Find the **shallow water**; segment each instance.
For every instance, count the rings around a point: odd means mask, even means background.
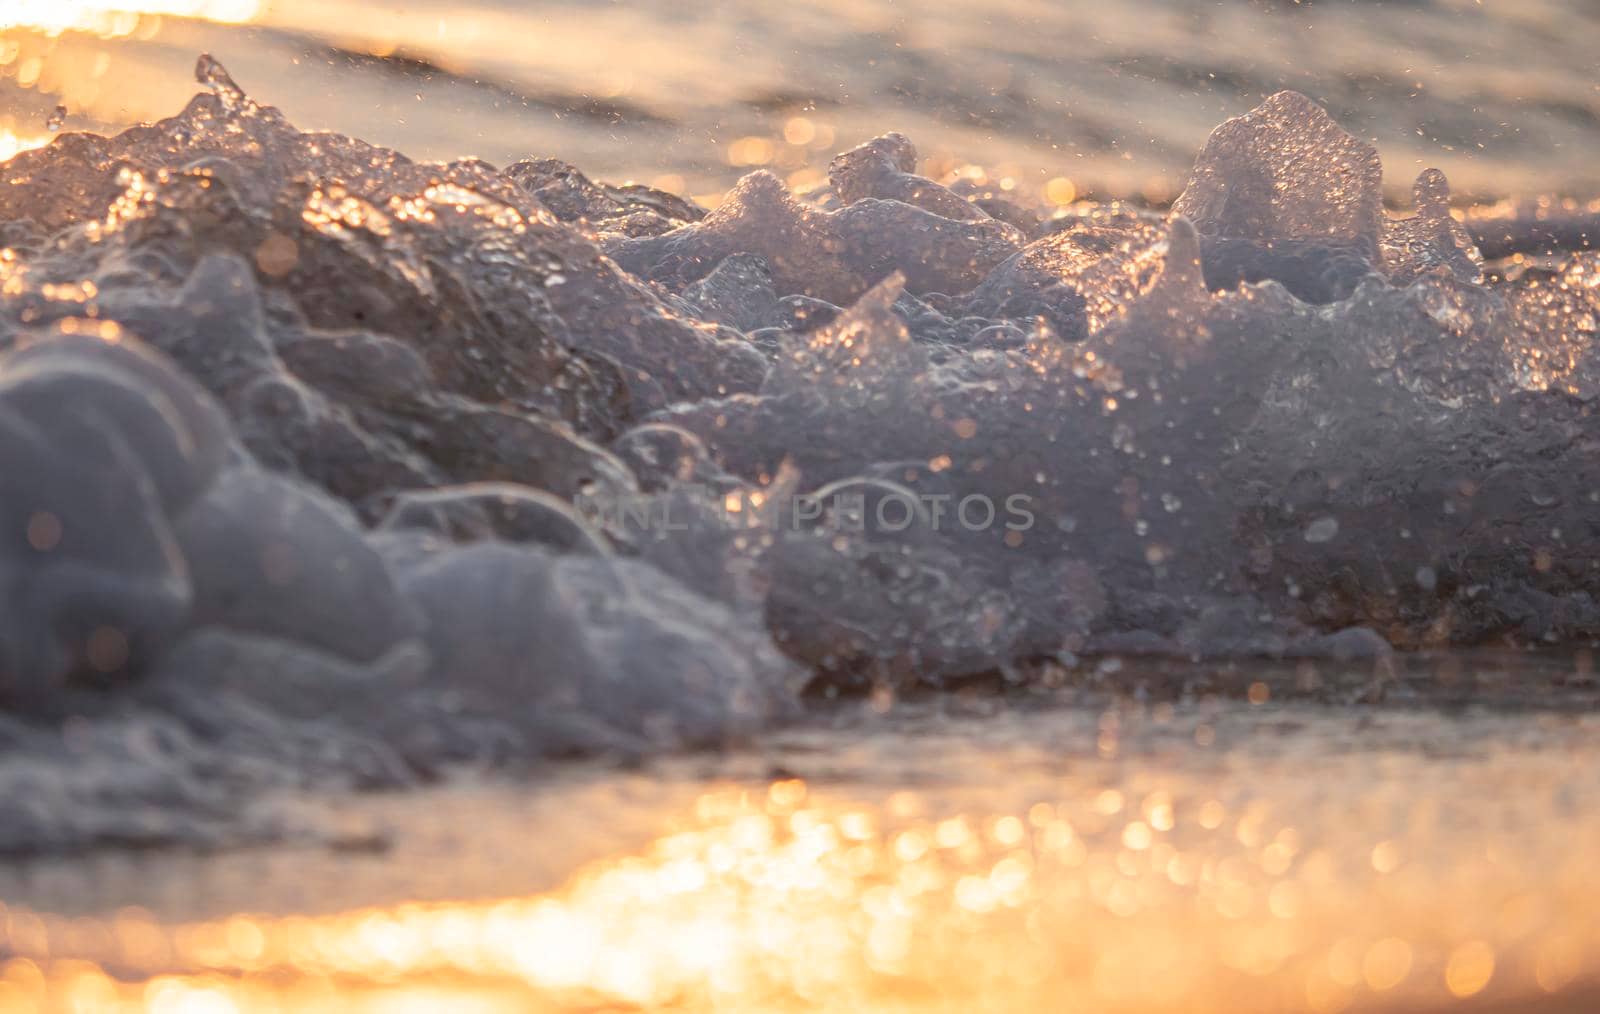
[[[1597,1000],[1594,707],[1600,608],[1595,97],[1588,7],[1538,4],[724,5],[424,7],[176,0],[120,17],[94,3],[13,5],[0,15],[1,158],[0,229],[0,1008],[56,1010],[573,1009],[1590,1010]]]
[[[54,1010],[395,1010],[418,1004],[474,1009],[1287,1011],[1291,1010],[1588,1010],[1595,999],[1596,785],[1593,713],[1508,714],[1471,706],[1447,717],[1430,708],[1342,711],[1300,703],[1138,702],[1083,690],[828,709],[744,752],[654,762],[635,772],[574,767],[537,786],[470,782],[447,791],[352,802],[350,817],[393,824],[393,850],[103,858],[89,863],[38,863],[6,873],[4,936],[15,956],[0,977],[8,998]],[[1504,680],[1506,670],[1487,658],[1459,670],[1470,681]]]

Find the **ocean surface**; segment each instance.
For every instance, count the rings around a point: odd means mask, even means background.
[[[1600,1005],[1600,681],[1600,252],[1600,9],[1582,0],[663,3],[299,0],[0,0],[0,1011],[276,1011],[1590,1011]]]
[[[1592,45],[1600,14],[1584,0],[1378,2],[1374,0],[1128,0],[1114,4],[1012,0],[971,3],[806,0],[784,4],[479,0],[164,0],[131,8],[201,14],[203,18],[108,16],[117,5],[93,0],[13,0],[0,25],[44,25],[48,33],[9,29],[0,80],[0,128],[36,140],[58,103],[66,105],[65,127],[104,130],[167,115],[190,95],[194,53],[211,52],[253,93],[265,93],[303,128],[334,130],[434,160],[476,155],[496,164],[553,154],[609,181],[635,180],[712,198],[751,167],[770,166],[798,186],[818,182],[830,155],[891,129],[915,139],[932,174],[971,165],[1032,191],[1063,177],[1081,194],[1171,200],[1209,129],[1280,89],[1296,89],[1326,106],[1351,133],[1378,142],[1392,168],[1445,170],[1460,193],[1489,198],[1528,193],[1592,198],[1600,141],[1600,89],[1594,78]],[[92,31],[47,34],[76,24]]]

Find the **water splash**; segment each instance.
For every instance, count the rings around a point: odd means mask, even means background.
[[[1422,174],[1412,218],[1382,214],[1378,154],[1304,97],[1283,93],[1213,134],[1172,217],[1080,205],[1049,218],[1013,191],[978,192],[920,177],[910,140],[887,134],[835,159],[828,193],[799,197],[769,172],[752,172],[714,212],[653,188],[601,185],[559,161],[423,163],[343,135],[301,132],[203,56],[195,74],[206,88],[177,116],[109,138],[74,133],[9,160],[0,200],[0,449],[11,455],[0,571],[21,594],[0,630],[0,682],[30,759],[72,778],[17,831],[13,847],[183,840],[185,813],[207,843],[293,834],[282,822],[230,822],[196,772],[219,765],[245,784],[409,784],[465,760],[523,764],[570,752],[642,752],[746,737],[795,709],[798,692],[888,694],[989,676],[1022,683],[1040,659],[1359,656],[1379,665],[1395,646],[1573,642],[1600,636],[1592,510],[1594,254],[1570,253],[1555,266],[1485,271],[1437,173]],[[145,773],[174,801],[172,820],[141,822],[149,785],[128,780],[122,746],[86,756],[61,751],[50,717],[106,700],[105,741],[151,722],[180,740],[183,763]],[[281,692],[318,674],[328,748],[299,755],[300,715]],[[233,727],[250,748],[221,757],[192,730]],[[108,821],[84,821],[70,803],[98,784]]]

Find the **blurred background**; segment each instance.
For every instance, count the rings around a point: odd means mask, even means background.
[[[1327,106],[1347,129],[1380,144],[1395,202],[1405,205],[1411,178],[1426,165],[1445,169],[1459,195],[1482,200],[1527,193],[1593,197],[1600,156],[1599,6],[1589,0],[1125,0],[1111,3],[1052,0],[787,0],[780,2],[641,0],[3,0],[0,4],[0,156],[48,140],[52,129],[106,130],[173,114],[196,89],[191,72],[197,52],[210,51],[256,99],[281,107],[299,126],[344,132],[430,160],[475,155],[500,165],[527,156],[557,156],[604,180],[647,182],[712,204],[739,174],[766,166],[801,189],[820,179],[830,154],[890,129],[912,137],[932,175],[962,170],[1064,204],[1081,197],[1169,200],[1210,128],[1283,87],[1301,90]]]

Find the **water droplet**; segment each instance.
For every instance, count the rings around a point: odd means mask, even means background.
[[[1336,537],[1339,532],[1339,523],[1334,517],[1324,515],[1314,520],[1307,527],[1304,533],[1305,542],[1316,544],[1325,543]]]

